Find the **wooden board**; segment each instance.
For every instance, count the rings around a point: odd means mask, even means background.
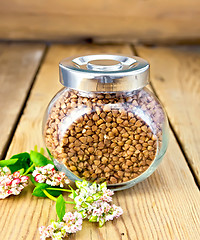
[[[44,45],[28,44],[0,44],[0,108],[0,158],[2,158],[3,154],[11,136],[17,120],[19,116],[36,73],[40,63],[42,57],[44,52]]]
[[[52,0],[33,0],[25,1],[12,0],[8,1],[2,1],[0,7],[0,39],[21,39],[63,41],[77,39],[93,38],[98,41],[106,39],[112,41],[122,40],[126,42],[128,41],[153,43],[163,41],[167,42],[184,40],[188,41],[200,39],[200,25],[198,25],[200,12],[200,2],[196,0],[170,0],[166,1],[152,0],[147,1],[133,0],[114,0],[116,1],[108,0],[104,1],[100,0],[82,0],[66,1],[60,0],[56,1]]]
[[[165,107],[169,116],[172,125],[182,145],[183,149],[200,185],[200,128],[199,126],[200,116],[200,48],[194,47],[187,48],[183,47],[175,48],[150,48],[138,47],[137,50],[140,56],[149,60],[151,67],[151,81],[158,95]]]
[[[124,213],[122,217],[112,222],[107,223],[103,228],[99,229],[96,224],[89,223],[84,220],[83,230],[74,235],[69,238],[71,240],[108,240],[112,239],[121,240],[132,240],[167,239],[171,240],[184,239],[197,239],[200,235],[199,225],[200,223],[200,212],[199,207],[200,195],[191,173],[179,148],[172,134],[171,136],[170,145],[166,155],[162,163],[153,175],[143,182],[130,189],[116,193],[113,201],[124,209]],[[61,86],[58,82],[58,62],[63,58],[72,55],[97,52],[105,52],[131,54],[131,48],[125,45],[109,46],[77,45],[73,46],[52,46],[49,51],[32,90],[29,100],[14,137],[8,153],[8,157],[15,153],[32,149],[36,143],[41,147],[43,144],[41,133],[41,123],[44,111],[47,104],[53,95]],[[50,199],[40,199],[31,195],[31,185],[18,197],[11,197],[1,202],[0,209],[0,239],[9,240],[16,240],[21,239],[34,240],[39,239],[38,227],[42,225],[48,225],[51,219],[56,217],[55,209],[55,205]]]

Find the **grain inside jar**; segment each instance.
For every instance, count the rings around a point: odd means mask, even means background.
[[[109,94],[97,93],[87,93],[66,88],[60,92],[59,98],[53,101],[48,117],[44,131],[46,145],[49,150],[55,159],[65,164],[69,170],[79,177],[88,181],[95,181],[100,182],[107,181],[108,184],[115,184],[127,182],[137,177],[146,171],[155,159],[158,149],[162,142],[162,131],[161,127],[164,117],[162,108],[149,91],[145,88],[139,91],[113,93]]]

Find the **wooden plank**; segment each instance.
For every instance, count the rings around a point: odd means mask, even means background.
[[[79,239],[84,240],[104,240],[117,239],[121,240],[130,239],[146,240],[153,239],[167,239],[171,240],[184,239],[197,239],[200,234],[199,226],[200,222],[200,214],[199,207],[200,195],[197,187],[194,182],[192,175],[178,146],[172,134],[171,136],[170,145],[165,158],[158,169],[153,175],[143,182],[130,189],[115,194],[114,202],[122,206],[124,213],[122,217],[112,222],[106,223],[106,226],[100,229],[94,224],[84,221],[83,230],[75,235],[70,236],[71,240]],[[58,63],[61,59],[70,55],[74,55],[97,52],[108,52],[126,54],[132,54],[131,49],[127,46],[103,46],[92,46],[94,45],[76,46],[52,46],[49,51],[34,86],[25,110],[18,127],[8,153],[8,157],[15,153],[32,149],[36,143],[41,147],[43,144],[41,133],[41,122],[45,108],[50,99],[53,95],[61,86],[58,82]],[[56,216],[54,203],[48,199],[41,199],[31,196],[32,187],[28,187],[19,197],[11,197],[3,201],[0,207],[0,233],[1,239],[8,240],[29,239],[39,239],[38,226],[49,224],[50,220]]]
[[[0,44],[0,86],[1,84],[0,93],[0,123],[1,121],[0,130],[0,158],[1,158],[12,134],[13,129],[21,111],[37,70],[44,52],[44,45],[39,44]]]
[[[137,47],[138,54],[150,61],[151,67],[151,81],[159,97],[163,103],[166,109],[173,127],[182,145],[184,151],[197,179],[200,185],[200,148],[199,144],[200,140],[200,130],[199,126],[200,112],[200,77],[199,79],[200,71],[199,67],[200,63],[200,47],[192,47],[188,48],[184,47],[174,48],[162,48],[164,47],[153,48]]]
[[[107,39],[114,41],[118,40],[153,43],[161,41],[165,42],[183,40],[195,40],[200,38],[200,25],[195,23],[199,22],[200,8],[200,2],[195,0],[170,0],[166,1],[152,0],[147,1],[133,0],[126,1],[120,0],[110,1],[95,0],[97,1],[85,0],[81,1],[77,0],[72,1],[36,0],[23,1],[13,0],[8,1],[2,1],[0,8],[0,38],[5,39],[59,40],[64,41],[71,39],[75,39],[95,38],[96,40]]]

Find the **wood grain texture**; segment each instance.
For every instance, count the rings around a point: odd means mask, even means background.
[[[103,228],[99,229],[96,224],[89,223],[84,220],[83,230],[75,235],[73,235],[68,239],[73,240],[109,240],[113,239],[120,240],[132,240],[167,239],[171,240],[188,239],[197,239],[200,234],[199,226],[200,222],[200,211],[199,207],[200,195],[189,169],[181,152],[173,136],[171,135],[170,145],[165,158],[158,169],[153,175],[143,182],[130,189],[116,193],[113,202],[118,205],[121,205],[124,210],[123,216],[112,222],[107,223]],[[49,51],[32,90],[29,100],[14,137],[8,153],[8,157],[15,153],[32,149],[36,143],[42,147],[41,124],[43,113],[47,104],[53,95],[61,86],[58,82],[58,62],[63,58],[72,55],[97,52],[101,52],[131,54],[131,50],[127,45],[107,46],[92,46],[94,45],[76,46],[52,46]],[[56,215],[55,210],[55,205],[52,201],[31,196],[32,187],[30,185],[19,197],[11,197],[3,201],[0,206],[0,239],[9,240],[17,240],[21,239],[25,240],[39,239],[38,230],[39,226],[49,224],[51,218],[55,219]]]
[[[0,108],[0,158],[2,157],[5,148],[11,136],[12,132],[30,88],[39,65],[44,51],[44,45],[28,44],[0,44]]]
[[[25,1],[12,0],[8,1],[1,1],[0,10],[0,38],[7,39],[62,40],[61,41],[77,38],[93,38],[99,40],[104,39],[111,39],[112,42],[120,39],[126,42],[135,41],[156,43],[155,41],[167,41],[184,39],[189,40],[196,39],[200,39],[200,25],[198,25],[200,12],[200,2],[196,0],[170,0],[166,1],[154,0],[143,1],[139,0],[102,0],[82,0],[66,1],[60,0],[56,1],[52,0],[33,0]]]
[[[200,185],[200,129],[199,125],[200,115],[200,67],[200,48],[195,47],[185,48],[187,47],[171,48],[150,48],[138,47],[137,50],[139,55],[149,60],[151,67],[151,82],[155,89],[158,96],[161,100],[165,107],[169,116],[171,123],[182,145],[184,151]]]

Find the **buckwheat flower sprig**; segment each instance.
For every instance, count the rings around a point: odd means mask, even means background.
[[[41,240],[49,239],[60,240],[67,237],[71,234],[81,230],[83,219],[89,219],[90,222],[98,222],[100,227],[102,227],[106,221],[109,221],[122,215],[123,211],[120,207],[112,203],[112,196],[115,193],[107,188],[106,182],[99,185],[93,183],[92,185],[85,180],[81,181],[76,181],[77,190],[75,190],[69,185],[69,181],[65,174],[58,171],[54,165],[53,159],[50,154],[50,160],[44,156],[44,149],[40,149],[39,153],[36,148],[29,153],[25,152],[12,156],[9,160],[0,160],[0,199],[3,199],[11,195],[18,195],[28,184],[28,179],[30,178],[35,187],[32,194],[38,197],[47,197],[56,202],[56,209],[58,220],[56,221],[52,220],[50,225],[46,227],[44,226],[39,228]],[[74,209],[77,210],[73,213],[69,212],[66,213],[66,204],[73,204],[75,205]],[[70,193],[69,197],[73,199],[73,201],[66,201],[63,197],[62,192],[66,192]],[[69,188],[64,188],[66,183]]]
[[[53,164],[47,164],[46,166],[36,167],[32,174],[36,182],[41,183],[45,183],[51,186],[60,186],[62,189],[64,186],[64,184],[69,184],[69,180],[68,179],[63,172],[56,171]]]
[[[57,221],[52,220],[50,225],[47,227],[43,226],[39,228],[40,235],[40,239],[43,240],[50,238],[54,240],[60,240],[64,238],[69,236],[72,233],[76,233],[76,232],[81,230],[82,228],[82,216],[81,214],[77,212],[72,213],[70,212],[66,212],[64,216],[62,220],[63,221]]]
[[[85,180],[81,181],[75,181],[76,185],[78,189],[74,190],[69,184],[70,191],[69,189],[62,189],[61,191],[71,192],[69,196],[71,198],[75,201],[73,202],[68,202],[64,200],[62,194],[57,198],[48,193],[46,190],[54,190],[50,188],[41,189],[45,194],[48,197],[56,202],[56,210],[59,220],[57,221],[52,221],[50,225],[47,227],[42,226],[39,230],[41,240],[44,240],[50,238],[54,240],[59,240],[64,238],[68,236],[72,233],[74,233],[82,229],[82,223],[83,219],[87,218],[91,222],[99,222],[99,226],[102,227],[106,221],[109,221],[122,215],[123,211],[121,207],[116,206],[115,204],[111,204],[114,192],[108,189],[107,188],[106,182],[100,185],[95,184],[97,183],[90,184]],[[69,212],[65,213],[66,208],[65,204],[68,203],[75,204],[76,213]],[[53,189],[56,190],[56,188]]]
[[[29,178],[30,177],[21,175],[19,171],[17,171],[12,174],[11,173],[10,169],[7,167],[0,167],[0,199],[4,199],[9,196],[12,195],[19,195],[24,188],[25,187],[28,185],[28,180]]]
[[[99,222],[99,226],[102,227],[106,221],[113,220],[114,218],[118,218],[119,216],[123,214],[123,212],[122,208],[110,203],[112,201],[112,197],[111,196],[115,193],[107,188],[106,183],[100,184],[102,185],[98,185],[94,182],[91,186],[87,181],[83,180],[82,182],[76,181],[76,186],[79,188],[75,191],[72,190],[72,194],[68,196],[75,200],[74,201],[76,205],[74,208],[80,213],[82,214],[83,218],[87,218],[91,222]]]

